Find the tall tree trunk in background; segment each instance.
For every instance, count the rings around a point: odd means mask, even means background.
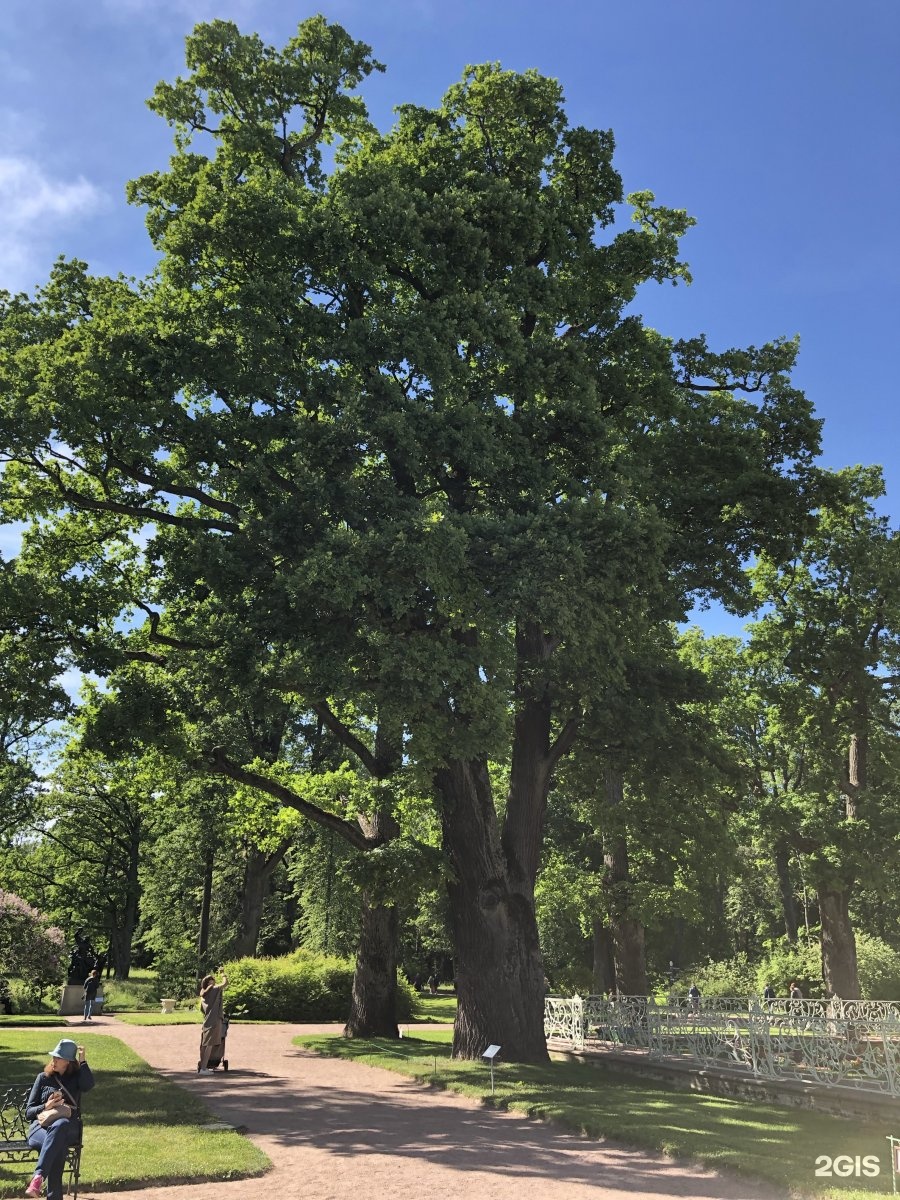
[[[790,849],[785,840],[779,839],[774,849],[773,857],[778,879],[782,911],[786,935],[790,943],[796,944],[798,939],[799,925],[799,916],[790,871]]]
[[[846,1000],[860,999],[860,992],[854,931],[849,916],[850,890],[819,887],[818,898],[821,926],[822,966],[826,987],[829,993]]]
[[[398,921],[395,907],[381,903],[364,888],[362,898],[359,941],[352,990],[350,1013],[343,1034],[349,1037],[399,1037],[396,1009],[397,961],[398,953]],[[361,815],[359,819],[366,836],[380,843],[388,843],[400,834],[399,826],[389,810],[385,808],[367,817]]]
[[[289,839],[284,839],[272,853],[267,853],[251,845],[247,846],[241,895],[241,920],[239,932],[233,950],[235,957],[248,957],[256,954],[259,941],[264,903],[270,888],[272,877],[292,844]]]
[[[210,847],[205,856],[203,886],[200,915],[198,943],[198,975],[205,974],[209,965],[207,961],[209,938],[214,859],[214,852]]]
[[[603,918],[593,917],[592,924],[593,966],[592,973],[592,992],[597,995],[614,990],[616,986],[613,939],[611,932]]]
[[[609,900],[609,923],[613,941],[617,992],[626,995],[646,995],[648,990],[646,967],[645,936],[643,924],[632,912],[630,871],[626,838],[622,833],[615,832],[604,836],[604,859]],[[608,767],[604,773],[606,807],[613,812],[622,807],[624,786],[622,772]]]
[[[126,877],[125,904],[117,927],[114,932],[115,952],[115,978],[121,980],[129,979],[133,948],[134,935],[139,920],[141,891],[138,868],[140,859],[141,835],[141,826],[138,819],[133,825],[129,833],[129,853]]]
[[[853,884],[853,879],[842,878],[838,881],[830,878],[819,882],[817,889],[821,930],[822,968],[826,987],[829,992],[847,1000],[860,999],[860,991],[854,930],[849,915],[849,905]],[[843,772],[842,787],[846,821],[851,822],[857,820],[867,787],[868,735],[864,732],[850,736]],[[865,731],[867,727],[867,707],[863,698],[857,705],[858,727]]]

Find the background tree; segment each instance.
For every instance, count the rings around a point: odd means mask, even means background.
[[[816,526],[791,564],[779,569],[764,556],[754,574],[759,593],[771,609],[754,627],[747,656],[780,666],[787,678],[767,697],[792,745],[791,772],[782,774],[781,795],[768,797],[783,825],[783,836],[806,855],[817,896],[821,929],[823,974],[828,991],[850,1000],[860,996],[850,901],[860,880],[889,872],[890,853],[898,835],[896,808],[898,726],[894,719],[900,625],[896,599],[900,582],[900,544],[885,518],[876,515],[872,500],[883,492],[879,471],[854,467],[835,476],[833,500],[822,505]]]
[[[36,616],[41,603],[27,578],[17,571],[16,563],[0,560],[0,841],[7,839],[28,823],[40,793],[40,782],[47,768],[46,732],[69,712],[71,703],[59,677],[70,663],[63,645],[51,622]]]

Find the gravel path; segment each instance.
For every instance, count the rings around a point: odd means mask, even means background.
[[[678,1197],[688,1200],[786,1200],[769,1189],[640,1151],[563,1132],[546,1123],[488,1109],[451,1093],[429,1088],[388,1071],[307,1053],[290,1044],[296,1034],[336,1030],[338,1026],[232,1025],[227,1041],[228,1073],[196,1074],[199,1028],[191,1025],[133,1027],[107,1017],[93,1022],[93,1031],[116,1035],[167,1077],[200,1096],[220,1119],[240,1127],[271,1157],[274,1169],[263,1178],[224,1183],[202,1183],[154,1189],[157,1200],[249,1200],[265,1193],[287,1200],[581,1200],[627,1200]],[[145,1191],[115,1193],[118,1200],[149,1200]]]

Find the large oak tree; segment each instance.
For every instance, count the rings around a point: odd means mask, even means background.
[[[81,264],[61,264],[36,297],[7,299],[2,313],[2,438],[10,516],[44,520],[43,544],[84,580],[93,570],[110,591],[109,544],[119,547],[124,608],[147,622],[124,637],[105,615],[82,634],[85,663],[109,667],[125,653],[156,663],[189,654],[216,667],[252,643],[254,676],[315,710],[348,751],[382,769],[387,824],[391,823],[390,772],[406,761],[431,781],[442,829],[459,997],[454,1053],[475,1056],[492,1040],[513,1060],[543,1059],[543,973],[533,906],[544,814],[556,767],[643,625],[680,617],[697,593],[745,603],[744,559],[764,546],[777,559],[807,506],[807,471],[819,428],[788,376],[797,347],[785,341],[714,355],[701,338],[675,344],[643,324],[633,307],[640,284],[685,279],[677,242],[691,220],[636,193],[633,228],[612,229],[623,199],[610,133],[569,126],[556,81],[491,65],[469,69],[436,110],[405,105],[389,134],[372,129],[353,91],[378,64],[339,27],[314,17],[281,52],[221,21],[199,26],[188,40],[188,76],[158,88],[150,103],[176,130],[171,166],[133,183],[161,264],[148,282],[91,278]],[[509,762],[508,794],[495,796],[489,762]],[[368,738],[341,719],[349,706]],[[389,838],[374,828],[361,849]]]

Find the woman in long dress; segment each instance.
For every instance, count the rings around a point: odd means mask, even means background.
[[[214,975],[207,975],[202,979],[200,987],[200,1004],[204,1017],[201,1036],[200,1071],[214,1070],[208,1064],[225,1039],[224,1020],[223,991],[229,980],[223,970],[221,982],[217,983]]]

